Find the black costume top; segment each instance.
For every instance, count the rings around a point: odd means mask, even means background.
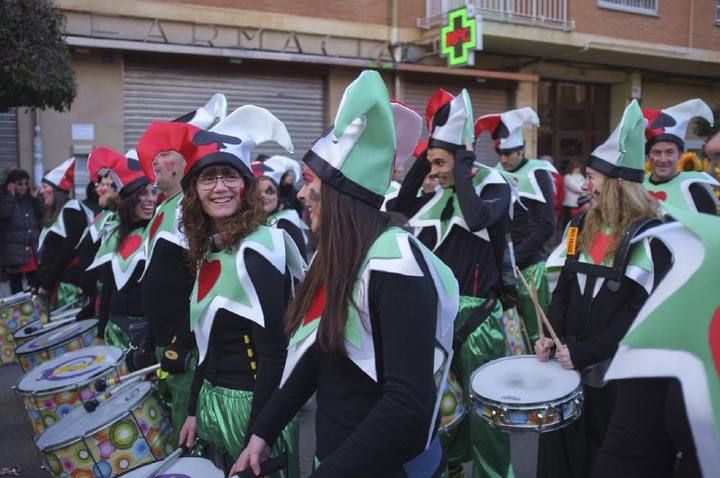
[[[405,477],[402,466],[424,450],[436,396],[433,375],[433,357],[427,351],[433,348],[435,333],[435,320],[426,320],[430,310],[434,319],[438,296],[426,264],[417,248],[413,244],[412,251],[424,275],[417,278],[373,270],[369,280],[369,311],[376,357],[377,381],[373,380],[346,356],[331,356],[314,343],[300,359],[284,385],[276,391],[256,422],[252,432],[270,444],[274,443],[283,428],[315,392],[317,402],[316,431],[316,456],[321,465],[310,475],[314,478],[327,477]]]

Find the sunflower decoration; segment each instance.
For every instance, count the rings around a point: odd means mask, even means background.
[[[703,171],[703,167],[702,162],[694,152],[685,152],[681,157],[678,163],[677,168],[679,172],[699,171]]]

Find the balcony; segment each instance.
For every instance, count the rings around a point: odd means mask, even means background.
[[[426,17],[417,19],[417,27],[423,29],[429,29],[445,23],[447,12],[467,6],[471,15],[481,15],[484,20],[488,20],[556,29],[567,31],[574,29],[574,21],[568,19],[568,0],[426,0]]]

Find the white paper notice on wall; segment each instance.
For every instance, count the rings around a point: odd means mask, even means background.
[[[95,141],[94,124],[73,123],[71,126],[72,134],[72,141]]]

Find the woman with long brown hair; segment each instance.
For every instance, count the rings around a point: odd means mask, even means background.
[[[379,211],[390,181],[395,147],[394,123],[387,91],[378,72],[364,71],[346,90],[334,124],[304,157],[304,185],[298,195],[308,209],[312,230],[317,236],[317,252],[287,316],[286,329],[291,336],[282,383],[252,428],[253,434],[232,472],[250,467],[258,475],[271,447],[284,427],[314,392],[317,396],[315,477],[371,477],[439,476],[443,456],[436,435],[437,394],[433,376],[433,360],[436,340],[448,351],[459,290],[450,270],[407,232],[392,226],[388,214]]]
[[[549,266],[559,265],[555,261],[564,262],[556,288],[553,292],[548,317],[564,345],[554,351],[553,340],[540,338],[534,346],[540,361],[548,361],[553,353],[562,367],[576,370],[581,373],[585,402],[583,414],[578,421],[560,430],[542,435],[539,458],[540,476],[557,477],[585,477],[590,475],[595,457],[604,437],[615,404],[616,387],[614,383],[605,383],[603,377],[619,343],[652,290],[663,277],[670,260],[669,250],[658,241],[643,240],[632,242],[635,235],[661,223],[656,202],[642,186],[644,175],[644,133],[642,113],[635,100],[626,109],[621,122],[606,142],[594,151],[587,164],[585,189],[591,197],[591,208],[585,215],[574,218],[569,225],[564,242],[549,260]]]
[[[296,280],[304,273],[304,262],[283,231],[263,226],[264,217],[248,159],[254,145],[273,140],[290,151],[292,143],[284,125],[267,110],[249,105],[236,110],[207,132],[189,124],[173,123],[153,123],[156,133],[185,138],[179,151],[186,161],[182,184],[183,192],[180,223],[186,235],[190,264],[197,276],[190,297],[190,328],[194,333],[198,348],[198,365],[194,372],[190,395],[188,415],[180,431],[179,441],[183,446],[192,447],[197,436],[205,445],[205,454],[226,471],[245,445],[249,430],[279,382],[286,354],[287,340],[283,332],[283,317]],[[276,452],[290,455],[288,474],[294,478],[300,476],[297,461],[297,428],[290,426]]]

